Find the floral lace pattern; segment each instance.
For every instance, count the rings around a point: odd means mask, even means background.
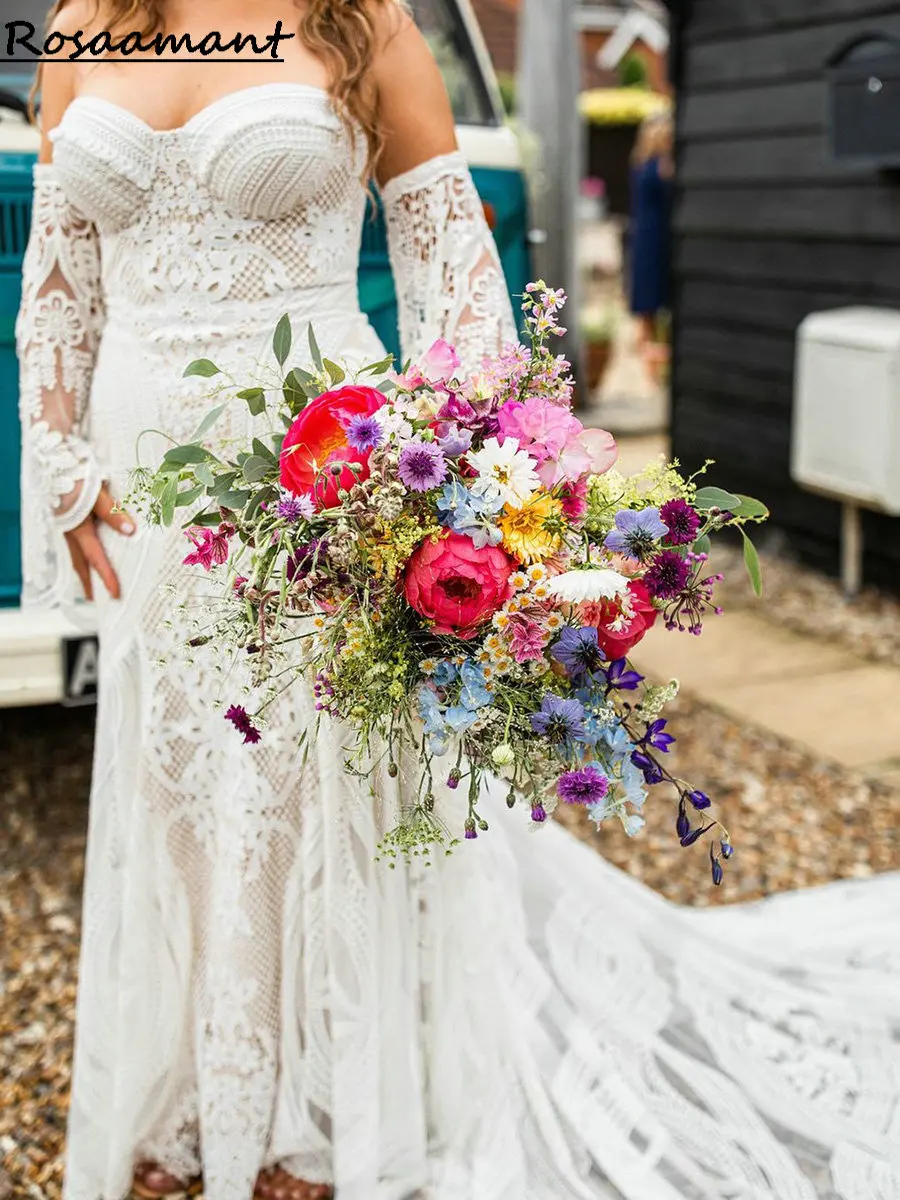
[[[380,832],[392,824],[416,764],[404,764],[399,780],[345,775],[340,727],[328,723],[298,751],[301,734],[315,729],[311,695],[284,695],[270,712],[262,744],[243,747],[214,703],[240,701],[244,679],[182,649],[210,600],[210,584],[179,567],[188,546],[178,532],[144,528],[129,540],[101,531],[122,586],[121,602],[98,601],[102,654],[65,1200],[125,1200],[136,1158],[152,1158],[183,1178],[203,1170],[209,1200],[250,1200],[257,1170],[276,1161],[306,1179],[336,1183],[340,1200],[882,1200],[900,1192],[897,1023],[900,968],[894,947],[900,890],[896,877],[712,913],[676,910],[553,827],[534,835],[498,795],[485,798],[493,835],[426,872],[374,863]],[[364,199],[356,147],[316,90],[277,84],[224,98],[178,131],[160,134],[106,102],[75,102],[55,135],[56,168],[41,170],[20,322],[26,447],[38,480],[26,506],[26,529],[88,482],[96,458],[116,493],[125,487],[139,433],[154,426],[187,438],[209,406],[202,381],[180,379],[186,361],[205,356],[240,374],[264,355],[274,322],[287,309],[297,328],[310,319],[330,355],[374,362],[383,350],[356,305],[355,276]],[[407,355],[441,336],[457,342],[469,367],[515,336],[508,298],[480,205],[462,160],[454,154],[421,166],[383,189]],[[215,428],[215,438],[248,437],[247,409],[230,405]],[[438,788],[446,813],[465,799]]]
[[[23,431],[22,492],[31,515],[23,542],[27,601],[50,602],[61,593],[60,565],[69,558],[61,548],[60,534],[77,526],[90,513],[101,485],[100,471],[86,435],[86,412],[95,356],[104,318],[100,280],[99,242],[93,224],[67,200],[48,167],[39,165],[35,173],[33,230],[23,268],[23,297],[16,333],[20,370],[20,418]]]

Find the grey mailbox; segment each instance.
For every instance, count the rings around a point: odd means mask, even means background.
[[[829,62],[827,75],[829,96],[828,130],[830,150],[834,159],[847,165],[889,169],[900,168],[900,42],[890,36],[873,33],[856,38],[840,50]]]

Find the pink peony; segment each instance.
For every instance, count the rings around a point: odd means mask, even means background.
[[[411,607],[428,621],[434,633],[453,636],[466,640],[476,636],[480,628],[514,593],[508,579],[518,564],[499,547],[488,546],[478,549],[469,537],[454,532],[436,542],[426,541],[412,555],[405,570],[404,587],[407,600]]]
[[[280,480],[283,487],[295,497],[310,496],[319,509],[336,505],[339,499],[339,489],[350,489],[355,482],[367,479],[369,452],[356,449],[348,442],[348,429],[354,417],[369,416],[383,406],[386,398],[381,392],[369,387],[358,385],[347,385],[335,390],[324,393],[309,403],[295,419],[284,439],[280,463]],[[328,466],[333,463],[343,465],[336,478]],[[354,472],[348,464],[357,466]]]

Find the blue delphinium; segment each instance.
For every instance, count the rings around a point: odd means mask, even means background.
[[[627,690],[636,690],[645,677],[630,669],[625,658],[621,658],[614,661],[602,672],[610,689]]]
[[[439,698],[433,688],[421,683],[416,693],[418,711],[428,738],[430,752],[439,757],[447,752],[449,748],[451,731],[447,723]]]
[[[641,510],[624,509],[617,512],[615,519],[615,526],[606,537],[604,544],[609,550],[643,562],[658,551],[658,541],[668,533],[668,528],[662,520],[658,508],[651,507]]]
[[[470,537],[477,548],[498,544],[502,537],[501,531],[491,519],[499,513],[503,504],[502,499],[492,499],[474,494],[461,480],[455,479],[445,484],[437,500],[436,511],[440,523],[454,532]]]
[[[458,703],[447,710],[446,717],[447,724],[457,733],[468,729],[478,720],[479,710],[493,703],[493,696],[486,686],[484,667],[467,659],[463,664],[460,671],[462,684]]]

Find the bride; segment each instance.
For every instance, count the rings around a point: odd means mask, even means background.
[[[187,547],[177,532],[141,527],[112,506],[126,486],[138,433],[156,427],[186,441],[207,404],[182,367],[205,355],[237,373],[260,360],[278,316],[311,322],[331,357],[372,362],[384,354],[356,301],[357,260],[367,181],[376,179],[385,208],[406,356],[445,336],[472,366],[516,335],[501,270],[455,136],[439,73],[412,21],[389,0],[134,0],[57,3],[54,29],[188,32],[296,30],[281,63],[159,61],[146,73],[132,59],[58,64],[44,71],[43,140],[19,325],[24,443],[25,554],[30,600],[47,604],[64,598],[72,567],[99,610],[102,658],[65,1200],[177,1195],[201,1174],[208,1200],[516,1200],[700,1200],[888,1200],[900,1194],[900,1056],[897,1049],[899,888],[894,877],[700,914],[669,905],[554,827],[533,836],[506,813],[488,836],[427,874],[372,863],[384,817],[340,767],[340,742],[325,730],[304,764],[296,744],[314,717],[308,695],[284,698],[262,746],[245,750],[216,712],[217,677],[180,653],[192,605],[204,596],[179,566]],[[217,425],[223,437],[246,437],[247,414]]]

